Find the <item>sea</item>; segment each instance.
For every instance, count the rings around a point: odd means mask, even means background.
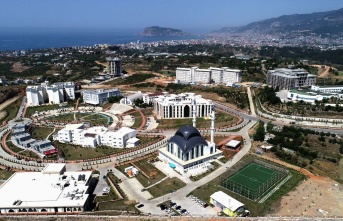
[[[24,28],[2,28],[0,34],[0,51],[28,50],[32,49],[55,48],[78,46],[92,46],[96,44],[123,44],[140,41],[141,42],[153,42],[157,41],[180,40],[200,39],[205,37],[198,34],[191,36],[142,36],[138,34],[143,30],[133,29],[74,29],[30,28],[32,29]]]

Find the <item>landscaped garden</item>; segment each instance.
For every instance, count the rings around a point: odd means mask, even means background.
[[[161,182],[156,185],[155,185],[148,189],[149,192],[154,198],[162,196],[170,193],[171,194],[177,190],[187,185],[186,184],[186,183],[175,177],[171,178],[168,178]]]
[[[145,187],[147,187],[157,182],[166,177],[166,175],[156,168],[153,164],[149,163],[147,158],[140,160],[133,163],[140,171],[136,177],[139,182]],[[125,174],[125,168],[126,168],[132,165],[130,164],[126,164],[118,167],[118,168],[121,172]],[[145,175],[143,174],[144,172],[145,174]]]
[[[36,127],[32,130],[31,135],[32,139],[43,140],[47,139],[47,136],[53,132],[54,130],[54,128],[44,127]]]
[[[28,117],[36,113],[37,112],[49,111],[50,110],[55,110],[59,108],[59,105],[57,104],[52,104],[50,105],[44,105],[32,107],[27,107],[26,112],[26,116]]]

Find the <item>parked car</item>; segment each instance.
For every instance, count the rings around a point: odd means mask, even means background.
[[[144,204],[140,204],[136,207],[139,208],[144,207]]]

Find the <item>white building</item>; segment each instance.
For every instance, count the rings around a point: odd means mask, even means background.
[[[130,96],[126,96],[120,100],[120,104],[130,105],[132,106],[134,105],[134,101],[138,99],[143,99],[143,93],[139,92],[137,92],[137,93],[129,95]]]
[[[142,98],[144,103],[148,104],[152,104],[154,100],[160,96],[164,95],[168,95],[168,92],[155,92],[157,93],[143,94],[143,97]]]
[[[211,100],[205,99],[200,95],[196,95],[193,93],[184,93],[176,95],[174,94],[167,95],[169,94],[161,95],[154,99],[154,109],[156,113],[159,118],[192,118],[192,112],[196,110],[196,117],[206,117],[210,115],[213,106],[213,102]]]
[[[50,85],[47,81],[38,86],[28,86],[26,89],[27,102],[29,106],[37,106],[46,103],[55,104],[59,104],[66,101],[75,99],[75,86],[73,82],[60,82]]]
[[[319,91],[323,93],[342,93],[343,91],[343,85],[330,85],[322,86],[316,85],[312,85],[311,88],[311,90],[315,91]]]
[[[309,103],[315,103],[316,99],[317,101],[321,101],[324,99],[329,99],[333,97],[336,98],[342,98],[343,96],[343,95],[341,92],[340,94],[336,93],[323,93],[319,91],[308,90],[302,89],[304,90],[291,89],[293,90],[289,90],[287,94],[287,98],[292,101],[303,101]]]
[[[71,143],[85,147],[93,147],[93,148],[97,146],[102,145],[108,146],[116,148],[133,147],[139,145],[139,140],[129,140],[136,137],[136,131],[133,129],[127,127],[123,127],[116,131],[110,131],[104,127],[92,127],[85,129],[84,124],[67,124],[63,129],[59,131],[56,138],[59,142],[66,143]]]
[[[46,93],[43,92],[43,87],[41,86],[29,86],[26,88],[26,92],[27,102],[29,106],[37,106],[41,104],[44,104],[47,99],[46,98]]]
[[[114,97],[121,96],[121,93],[119,89],[111,89],[109,90],[100,89],[96,90],[87,90],[83,91],[83,98],[84,102],[89,104],[96,105],[101,105],[107,101],[109,97]]]
[[[177,68],[176,71],[176,80],[181,83],[202,83],[206,84],[210,83],[223,84],[229,84],[238,83],[242,81],[242,75],[244,73],[240,70],[236,69],[230,69],[227,67],[217,68],[211,67],[208,69],[200,69],[196,67],[191,67],[193,68]]]
[[[90,186],[95,185],[91,181],[91,171],[77,171],[79,172],[70,171],[66,172],[65,164],[49,164],[40,172],[17,172],[10,177],[0,188],[0,214],[7,214],[48,213],[52,214],[65,213],[80,213],[88,210],[92,203],[89,199],[90,191],[89,193]]]

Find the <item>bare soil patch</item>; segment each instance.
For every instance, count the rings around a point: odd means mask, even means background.
[[[343,216],[343,201],[342,203],[343,195],[342,186],[334,181],[328,178],[320,179],[314,178],[310,178],[303,181],[300,185],[295,188],[295,190],[290,192],[279,201],[273,205],[274,212],[269,215],[276,216],[315,216],[319,217],[332,216]]]
[[[16,72],[22,72],[30,68],[29,66],[26,66],[19,62],[17,62],[13,64],[12,67],[11,71]]]

